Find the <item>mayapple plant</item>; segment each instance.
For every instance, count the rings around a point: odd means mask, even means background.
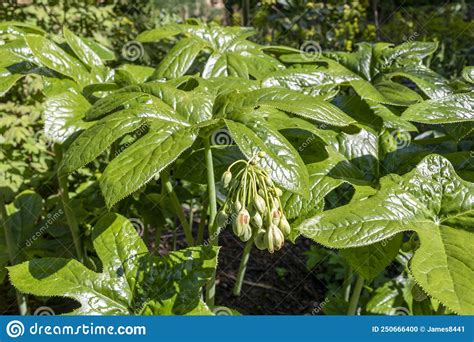
[[[399,253],[403,238],[417,236],[420,243],[412,245],[411,275],[418,286],[453,312],[467,315],[474,312],[472,285],[473,198],[474,67],[466,67],[460,80],[451,81],[438,75],[425,65],[425,59],[438,48],[434,43],[409,42],[396,46],[386,43],[362,43],[354,53],[333,52],[311,57],[291,48],[262,46],[248,40],[252,30],[241,28],[226,28],[192,22],[158,28],[142,33],[137,39],[145,43],[175,38],[176,44],[156,68],[122,65],[114,69],[107,66],[111,54],[90,40],[78,37],[66,29],[60,45],[41,30],[17,23],[1,23],[0,33],[10,35],[6,44],[0,46],[1,65],[0,94],[4,94],[26,74],[38,74],[46,83],[45,126],[47,135],[64,149],[64,155],[56,161],[63,201],[67,200],[68,176],[109,152],[98,180],[107,209],[118,211],[118,203],[134,193],[149,191],[148,184],[158,180],[173,200],[173,208],[180,219],[189,247],[195,244],[191,225],[187,224],[182,204],[172,185],[184,181],[206,185],[209,208],[206,219],[211,245],[218,245],[218,231],[232,219],[233,233],[246,243],[234,291],[239,295],[251,248],[255,246],[273,253],[301,235],[331,248],[344,249],[342,254],[359,274],[348,311],[355,314],[364,281],[372,281]],[[27,264],[10,268],[13,283],[18,289],[36,293],[28,285]],[[232,146],[214,146],[211,138],[214,131],[226,128],[233,141]],[[75,212],[67,211],[79,260],[84,253],[78,227],[74,222]],[[214,305],[215,267],[211,266],[213,274],[206,274],[207,305]],[[132,293],[120,312],[138,312]],[[104,263],[107,259],[102,245],[95,245],[96,252]],[[218,213],[218,192],[227,194]],[[61,275],[60,268],[47,275],[52,280]],[[75,263],[62,261],[84,272],[91,273]],[[123,231],[117,228],[110,238],[120,236]],[[217,181],[222,167],[222,190]],[[127,246],[120,246],[120,252],[126,254]],[[64,295],[59,289],[49,295]],[[100,279],[101,275],[91,274],[92,279]],[[341,194],[344,186],[352,189]],[[193,299],[201,304],[200,295]]]

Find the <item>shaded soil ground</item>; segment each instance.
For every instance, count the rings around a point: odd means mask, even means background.
[[[325,299],[326,287],[317,277],[317,273],[323,271],[317,267],[309,271],[306,267],[306,258],[303,253],[309,249],[311,242],[305,239],[298,239],[295,245],[288,243],[279,251],[271,254],[266,251],[260,251],[256,248],[252,249],[241,294],[238,298],[232,294],[233,288],[237,274],[244,245],[241,241],[236,238],[227,230],[220,236],[220,242],[223,247],[220,252],[217,276],[216,304],[224,305],[237,310],[243,314],[252,315],[306,315],[311,314],[314,307]]]

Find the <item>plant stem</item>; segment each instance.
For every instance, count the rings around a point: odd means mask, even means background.
[[[191,229],[191,231],[194,223],[194,214],[193,209],[194,201],[192,197],[189,204],[189,225]]]
[[[182,225],[185,235],[186,241],[189,246],[194,246],[194,240],[192,234],[191,228],[183,212],[183,208],[175,191],[167,173],[163,172],[161,175],[161,177],[167,193],[170,197],[171,202],[177,215],[181,225]]]
[[[143,235],[143,239],[146,245],[148,246],[149,240],[149,230],[148,232],[149,223],[148,219],[144,217],[143,223],[144,227]]]
[[[198,227],[197,244],[197,245],[201,245],[203,244],[204,236],[204,230],[205,224],[207,220],[206,218],[208,210],[208,205],[206,200],[205,203],[203,203],[201,211],[200,220]]]
[[[364,278],[359,275],[356,281],[353,292],[350,299],[348,311],[347,315],[355,315],[356,313],[357,308],[359,300],[362,290],[364,282]]]
[[[349,302],[350,297],[351,285],[351,281],[352,273],[353,275],[352,269],[350,266],[346,266],[346,270],[343,283],[344,293],[344,300],[347,302]]]
[[[61,200],[72,237],[76,252],[76,256],[80,262],[84,262],[84,252],[81,238],[80,234],[80,230],[76,219],[74,211],[70,208],[69,204],[70,200],[68,191],[67,180],[67,175],[58,173],[57,176],[59,188],[59,192]],[[56,160],[58,166],[62,158],[62,149],[61,145],[55,144],[54,149],[55,147]]]
[[[18,263],[18,248],[9,226],[7,222],[8,216],[5,206],[4,199],[0,193],[0,221],[4,229],[5,241],[8,252],[11,265],[14,265]],[[18,307],[20,315],[24,316],[28,314],[27,298],[26,295],[16,290],[16,294]]]
[[[243,253],[240,264],[238,273],[234,287],[233,292],[234,295],[238,296],[240,295],[241,289],[245,274],[250,254],[251,249],[253,245],[253,239],[250,239],[246,244]]]
[[[204,139],[205,157],[207,172],[208,191],[209,199],[209,217],[208,221],[209,243],[211,245],[217,245],[218,241],[218,236],[215,236],[214,227],[214,222],[217,211],[217,206],[216,191],[214,173],[212,152],[209,140],[209,136]],[[209,306],[213,306],[215,302],[215,269],[214,272],[207,284],[206,289],[206,302]]]

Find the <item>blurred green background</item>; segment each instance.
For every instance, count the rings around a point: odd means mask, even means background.
[[[310,40],[318,43],[323,50],[354,50],[360,41],[383,41],[397,44],[406,41],[439,41],[440,47],[429,65],[444,76],[456,77],[464,65],[473,65],[474,53],[474,1],[405,0],[327,1],[293,0],[177,0],[172,1],[154,0],[94,0],[86,1],[6,0],[0,6],[0,17],[4,20],[25,20],[40,26],[49,32],[59,33],[65,25],[78,34],[89,36],[114,49],[119,56],[121,48],[126,42],[134,39],[138,32],[172,22],[182,22],[192,18],[198,18],[204,21],[213,21],[226,25],[242,25],[255,27],[259,33],[256,37],[262,44],[283,44],[298,47]],[[141,63],[145,63],[161,52],[166,51],[166,47],[155,47],[153,51],[148,51]]]

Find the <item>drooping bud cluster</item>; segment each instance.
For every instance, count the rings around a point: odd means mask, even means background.
[[[267,172],[258,165],[257,160],[265,157],[265,152],[260,152],[248,161],[240,160],[232,164],[223,174],[221,179],[224,187],[228,189],[227,199],[222,208],[217,215],[216,222],[219,227],[223,227],[231,220],[234,233],[244,242],[253,239],[255,245],[261,250],[266,249],[271,253],[278,250],[283,246],[285,238],[290,234],[291,228],[283,212],[280,198],[282,190],[275,186]],[[234,176],[231,169],[235,166],[236,170]],[[239,164],[244,166],[238,169]]]

